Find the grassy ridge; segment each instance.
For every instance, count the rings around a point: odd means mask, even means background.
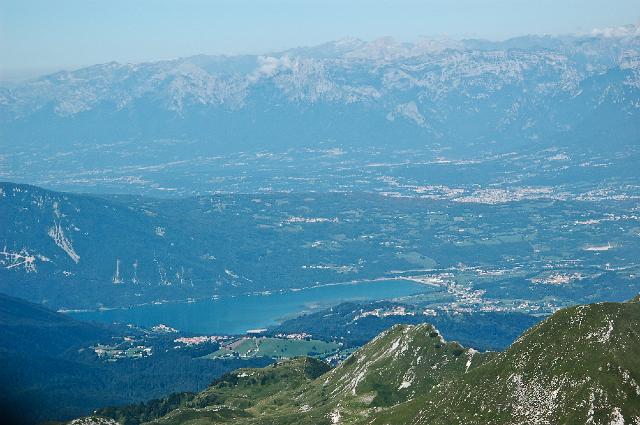
[[[514,423],[522,424],[565,423],[615,423],[620,417],[637,420],[640,415],[640,306],[636,303],[607,303],[573,307],[561,311],[527,332],[506,351],[492,359],[485,365],[455,380],[444,383],[411,405],[398,406],[384,418],[379,418],[376,423],[393,423],[391,418],[399,414],[413,418],[412,423],[421,424],[442,423],[491,424]]]

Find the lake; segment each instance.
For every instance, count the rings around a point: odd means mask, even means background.
[[[292,317],[313,309],[335,305],[347,301],[368,301],[390,299],[409,296],[434,290],[431,288],[414,282],[402,280],[382,280],[378,281],[342,284],[307,288],[296,291],[276,292],[268,294],[237,296],[191,302],[142,305],[125,309],[67,313],[78,319],[88,321],[130,323],[145,327],[150,327],[161,323],[186,332],[202,334],[241,334],[250,329],[264,328],[276,324],[282,319]]]

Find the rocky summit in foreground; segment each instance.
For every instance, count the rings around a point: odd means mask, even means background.
[[[140,405],[99,410],[95,418],[111,418],[125,425],[147,422],[162,424],[444,424],[640,424],[640,297],[626,303],[603,303],[577,306],[561,310],[525,333],[505,351],[500,353],[480,353],[445,340],[434,327],[426,324],[414,326],[395,326],[381,334],[331,371],[319,360],[298,358],[260,369],[242,369],[226,375],[199,394],[179,394]]]

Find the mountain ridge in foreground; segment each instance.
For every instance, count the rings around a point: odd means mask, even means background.
[[[242,369],[225,375],[199,394],[177,402],[169,412],[154,416],[151,410],[164,402],[154,401],[144,405],[99,410],[96,417],[76,419],[74,425],[88,424],[98,420],[107,423],[137,424],[146,421],[159,424],[208,424],[223,423],[246,424],[513,424],[640,424],[640,333],[640,296],[626,303],[599,303],[562,309],[526,332],[503,353],[480,353],[445,340],[433,326],[426,324],[411,326],[397,325],[382,333],[334,369],[324,372],[317,360],[298,358],[260,369]]]

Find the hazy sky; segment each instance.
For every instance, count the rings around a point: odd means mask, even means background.
[[[637,22],[640,15],[640,0],[330,0],[0,0],[0,51],[1,79],[16,79],[54,70],[110,61],[134,62],[178,57],[201,53],[211,54],[262,53],[296,46],[317,44],[347,36],[353,36],[368,40],[384,36],[392,36],[401,40],[413,40],[420,36],[478,37],[495,39],[531,33],[568,33]]]

